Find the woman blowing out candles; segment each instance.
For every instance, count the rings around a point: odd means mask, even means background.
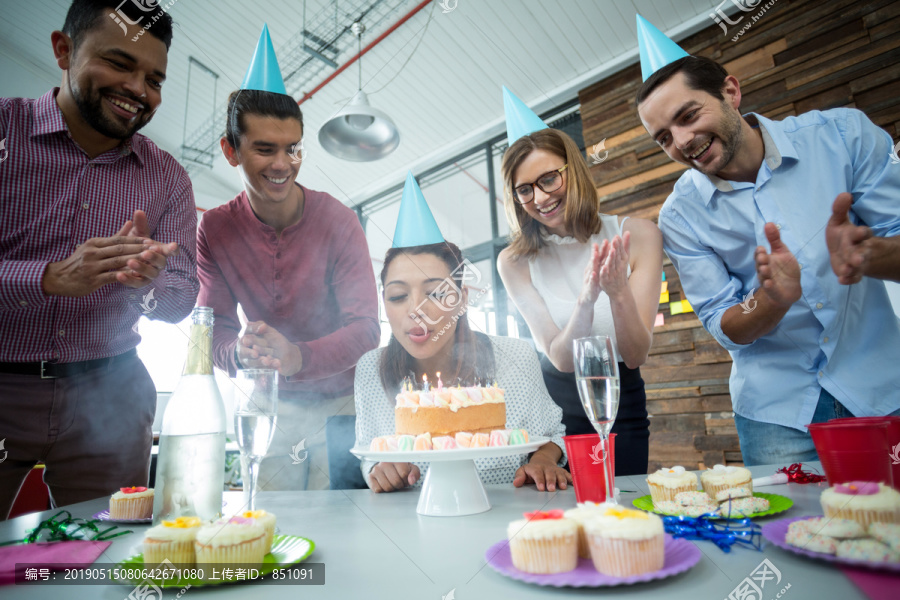
[[[390,248],[385,257],[381,277],[385,310],[392,332],[388,345],[365,354],[358,363],[355,376],[356,430],[356,447],[368,447],[374,437],[393,434],[395,430],[395,397],[408,376],[421,387],[424,375],[429,374],[428,381],[436,383],[438,371],[444,384],[476,385],[476,381],[493,382],[505,390],[507,429],[524,429],[532,436],[546,436],[551,439],[530,456],[518,455],[474,460],[484,483],[512,483],[517,487],[534,482],[538,490],[565,489],[572,476],[559,465],[565,464],[561,410],[552,401],[543,382],[536,353],[526,341],[485,335],[471,330],[466,313],[468,296],[463,283],[467,273],[459,247],[441,240],[432,244]],[[363,461],[362,470],[370,488],[376,492],[394,491],[417,483],[425,474],[426,464]],[[394,245],[400,245],[398,233],[394,235]]]

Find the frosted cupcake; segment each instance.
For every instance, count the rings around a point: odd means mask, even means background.
[[[154,489],[143,487],[123,487],[110,498],[109,512],[111,520],[135,520],[152,518],[154,495]]]
[[[821,496],[820,501],[826,517],[837,517],[855,520],[865,527],[874,522],[895,523],[900,523],[900,493],[890,487],[880,483],[855,481],[836,485],[824,491]]]
[[[146,531],[143,543],[143,557],[145,565],[157,565],[167,560],[178,565],[195,565],[195,551],[194,542],[201,525],[200,519],[196,517],[179,517],[173,521],[166,520]]]
[[[264,510],[255,510],[253,511],[245,511],[239,514],[241,517],[255,519],[263,528],[266,534],[265,541],[265,550],[264,554],[268,554],[271,550],[274,533],[275,531],[276,519],[275,515]]]
[[[662,519],[655,514],[619,507],[606,508],[603,515],[589,520],[584,525],[593,562],[596,569],[603,574],[618,577],[624,577],[661,570],[664,563],[664,529]]]
[[[577,503],[577,507],[564,511],[564,517],[572,520],[576,522],[578,529],[578,554],[580,558],[591,558],[583,525],[588,519],[602,515],[605,509],[604,505],[591,502],[584,502],[582,503]]]
[[[715,499],[720,492],[733,488],[740,487],[746,487],[752,495],[752,476],[750,471],[744,467],[733,466],[715,465],[712,469],[708,469],[701,474],[700,479],[701,484],[705,492]]]
[[[668,469],[661,469],[649,475],[646,480],[648,484],[654,505],[663,501],[674,501],[677,494],[683,492],[697,491],[697,476],[692,472],[688,472],[681,466],[675,466]]]
[[[198,564],[223,564],[248,567],[261,565],[265,554],[266,535],[263,526],[255,519],[236,516],[226,520],[220,520],[200,528],[195,539],[196,560]]]
[[[524,513],[525,519],[514,521],[509,524],[507,532],[512,561],[515,568],[529,573],[546,574],[567,572],[576,569],[578,558],[578,525],[574,520],[565,518],[561,510],[537,511],[531,513]]]

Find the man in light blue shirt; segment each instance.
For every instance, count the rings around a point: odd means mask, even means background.
[[[648,132],[673,160],[692,168],[680,177],[658,216],[665,249],[679,273],[686,294],[705,327],[733,357],[730,387],[744,462],[748,465],[816,460],[817,454],[804,425],[842,416],[878,416],[900,413],[900,324],[893,311],[882,279],[900,281],[900,164],[892,164],[892,139],[858,110],[848,109],[817,110],[776,122],[753,113],[740,116],[740,83],[712,60],[685,56],[650,75],[638,94],[638,112]]]

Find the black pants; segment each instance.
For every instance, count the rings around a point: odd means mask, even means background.
[[[639,369],[630,369],[620,361],[619,365],[620,381],[620,404],[612,432],[617,434],[615,442],[615,472],[616,476],[646,474],[649,454],[649,422],[646,407],[646,395]],[[597,433],[587,417],[577,390],[574,373],[564,373],[555,368],[547,357],[541,353],[540,359],[544,380],[552,399],[562,408],[563,416],[562,421],[566,428],[566,435]]]

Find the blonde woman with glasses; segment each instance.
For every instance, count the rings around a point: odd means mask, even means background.
[[[543,377],[553,400],[561,406],[567,435],[595,432],[580,403],[573,371],[572,340],[591,335],[608,335],[614,340],[620,362],[620,405],[614,427],[616,475],[642,474],[647,472],[649,447],[649,422],[646,409],[646,397],[639,367],[647,360],[659,297],[663,256],[661,232],[649,220],[601,214],[597,192],[582,154],[572,139],[562,131],[546,128],[517,138],[505,153],[502,164],[505,192],[505,206],[511,232],[510,245],[499,254],[498,269],[506,289],[529,327],[540,352]]]

